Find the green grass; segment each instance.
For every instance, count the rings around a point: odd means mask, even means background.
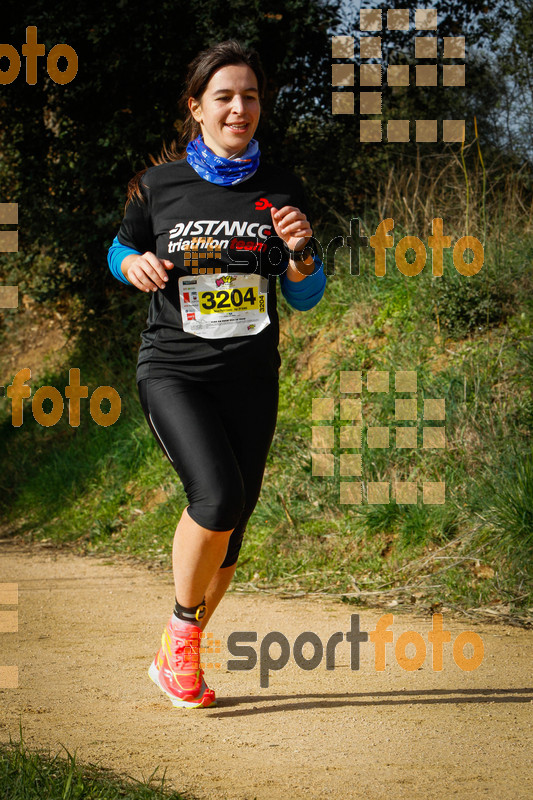
[[[0,797],[10,800],[186,800],[186,796],[165,788],[165,774],[160,778],[155,777],[156,770],[143,782],[127,776],[118,776],[108,769],[91,764],[81,765],[77,763],[76,754],[72,754],[65,748],[65,755],[31,751],[23,744],[22,733],[19,741],[0,745]]]
[[[447,250],[443,278],[434,278],[428,265],[419,276],[408,278],[396,269],[392,255],[385,277],[376,278],[370,251],[362,251],[360,276],[351,276],[345,259],[329,277],[324,300],[313,310],[298,313],[279,300],[280,324],[292,316],[296,326],[281,348],[282,361],[278,425],[268,460],[261,497],[248,526],[234,585],[252,582],[257,588],[330,593],[346,598],[361,591],[357,601],[370,603],[380,586],[407,597],[414,584],[422,586],[428,601],[466,609],[504,602],[518,615],[531,606],[533,471],[530,454],[533,408],[531,388],[533,297],[530,274],[531,244],[515,236],[504,244],[497,236],[494,244],[486,246],[483,270],[469,279],[457,274]],[[145,310],[128,327],[92,336],[91,342],[81,342],[69,365],[79,367],[90,394],[102,383],[114,386],[122,398],[122,414],[114,426],[100,427],[92,419],[84,400],[80,427],[70,427],[66,411],[58,424],[48,429],[36,423],[26,400],[23,426],[12,427],[8,401],[0,406],[0,456],[2,460],[0,511],[11,531],[29,540],[44,539],[73,546],[82,553],[121,553],[169,568],[173,533],[186,500],[182,485],[149,431],[138,400],[134,376],[138,329]],[[311,431],[314,424],[342,425],[337,401],[334,421],[313,423],[310,411],[313,397],[339,397],[340,370],[389,370],[392,390],[387,394],[369,393],[363,383],[364,426],[389,427],[390,448],[368,449],[363,429],[363,481],[446,481],[445,505],[416,504],[349,505],[339,503],[339,438],[335,438],[335,477],[312,476]],[[395,448],[394,371],[416,370],[418,383],[418,449]],[[423,398],[446,398],[446,415],[446,429],[446,450],[422,448]],[[38,383],[63,388],[68,382],[68,372],[43,376]],[[418,572],[416,565],[434,553],[429,570]],[[319,364],[313,377],[305,377],[308,362]],[[475,573],[476,562],[491,569]]]

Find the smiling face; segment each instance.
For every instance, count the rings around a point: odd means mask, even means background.
[[[222,66],[211,77],[199,102],[190,96],[188,104],[194,118],[200,125],[205,144],[216,154],[225,158],[244,153],[257,128],[260,115],[260,106],[257,79],[254,72],[247,64]]]

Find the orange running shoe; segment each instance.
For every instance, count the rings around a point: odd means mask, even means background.
[[[156,685],[169,696],[174,706],[187,708],[206,707],[216,704],[215,692],[207,686],[203,677],[204,671],[200,667],[200,642],[202,630],[199,626],[183,623],[172,614],[162,635],[162,644],[148,671],[149,676]]]

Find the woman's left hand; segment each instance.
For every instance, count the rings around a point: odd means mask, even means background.
[[[271,209],[271,214],[274,227],[276,233],[286,244],[290,250],[298,251],[303,249],[312,235],[312,230],[305,214],[295,207],[291,206],[285,206],[280,209],[273,207]]]

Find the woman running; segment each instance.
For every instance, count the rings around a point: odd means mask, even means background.
[[[207,707],[215,703],[215,692],[206,685],[200,663],[200,636],[234,576],[245,527],[257,503],[276,423],[278,406],[279,326],[276,304],[276,278],[279,273],[283,295],[295,309],[306,310],[316,305],[324,293],[325,279],[322,263],[308,243],[312,235],[302,183],[290,172],[262,161],[254,134],[258,124],[265,79],[257,53],[230,39],[201,52],[190,64],[182,101],[186,117],[183,130],[184,152],[178,152],[175,143],[130,181],[124,218],[107,256],[114,277],[152,295],[145,328],[142,332],[136,375],[140,401],[150,429],[182,481],[188,501],[175,532],[172,558],[175,594],[175,607],[163,633],[161,646],[148,671],[151,678],[178,707]]]

